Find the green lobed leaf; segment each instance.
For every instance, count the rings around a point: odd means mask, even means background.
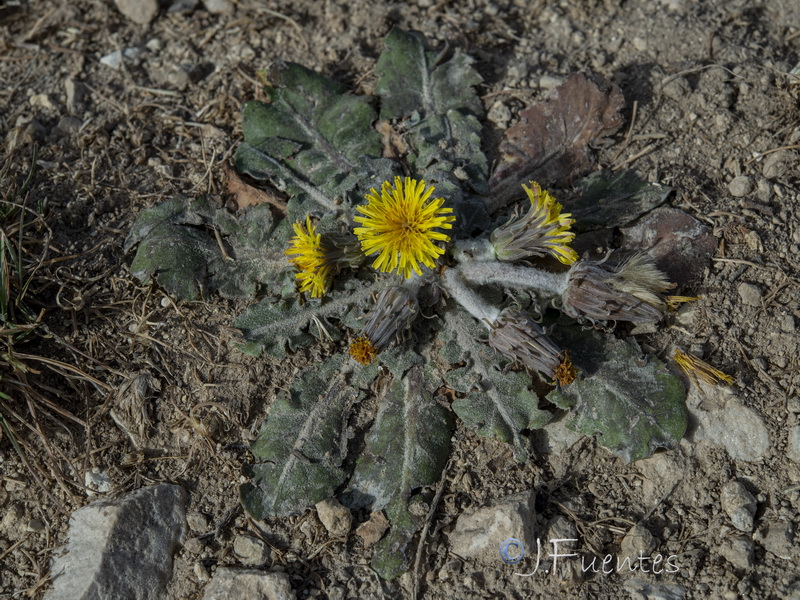
[[[623,226],[664,203],[673,189],[657,183],[648,183],[631,170],[614,174],[598,171],[581,180],[578,184],[581,192],[578,198],[568,203],[567,209],[576,220],[575,230],[584,231],[602,228]]]
[[[375,421],[367,437],[365,450],[358,461],[344,501],[354,508],[369,506],[372,511],[386,509],[392,531],[379,543],[373,565],[382,577],[393,578],[407,570],[410,558],[407,553],[409,543],[424,521],[408,512],[408,503],[414,491],[437,483],[448,460],[450,441],[454,425],[451,413],[434,400],[435,380],[426,367],[420,364],[421,356],[411,352],[403,352],[396,359],[387,363],[395,374],[391,382],[379,400],[380,404]],[[402,376],[401,371],[411,363],[417,363]]]
[[[346,94],[343,86],[297,64],[279,62],[270,67],[269,78],[274,87],[269,89],[270,102],[252,101],[243,106],[243,125],[244,141],[236,151],[236,165],[239,172],[246,173],[258,179],[270,179],[291,196],[289,218],[292,222],[311,210],[348,211],[353,204],[362,202],[364,194],[372,187],[380,187],[382,181],[391,179],[400,170],[394,161],[382,158],[381,136],[371,127],[376,117],[369,98]]]
[[[541,428],[552,419],[552,414],[538,407],[538,395],[530,389],[532,376],[524,372],[507,371],[502,373],[497,366],[500,357],[486,344],[480,341],[479,336],[485,335],[478,324],[466,313],[460,310],[448,310],[445,314],[445,326],[438,337],[445,343],[440,355],[449,359],[458,358],[464,365],[447,372],[445,379],[449,386],[467,396],[453,402],[452,408],[466,425],[474,429],[481,435],[494,438],[513,445],[516,460],[523,462],[528,458],[525,442],[520,432],[525,429]]]
[[[247,512],[259,520],[269,516],[285,516],[301,512],[307,507],[332,496],[336,488],[346,480],[347,474],[342,466],[347,446],[344,428],[347,411],[364,396],[358,387],[376,375],[377,368],[360,369],[354,376],[350,371],[351,365],[345,355],[337,354],[302,372],[292,386],[291,393],[277,398],[271,406],[269,415],[250,449],[259,462],[244,467],[243,474],[251,479],[240,487],[241,501]]]
[[[466,187],[479,194],[487,194],[488,162],[481,149],[481,124],[479,119],[483,114],[481,102],[473,87],[483,80],[472,67],[473,59],[457,49],[449,59],[444,54],[430,51],[422,34],[394,28],[385,40],[385,48],[376,65],[377,75],[376,92],[381,98],[380,119],[407,120],[403,123],[411,150],[407,157],[417,176],[436,187],[436,194],[447,199],[450,206],[455,206],[459,219],[456,223],[455,235],[464,235],[486,227],[489,219],[482,201],[463,192]],[[461,211],[461,204],[467,205],[467,210]]]
[[[582,372],[574,383],[552,392],[546,398],[561,408],[573,408],[567,427],[585,435],[597,435],[599,443],[628,462],[651,456],[658,447],[673,447],[684,435],[687,425],[687,416],[685,408],[685,390],[680,378],[669,371],[663,362],[654,356],[643,356],[634,339],[623,341],[574,328],[560,328],[559,333],[566,346],[573,349],[573,360]]]
[[[423,366],[418,365],[410,368],[404,377],[395,376],[379,400],[380,404],[377,416],[368,436],[366,448],[358,462],[349,487],[349,504],[353,506],[368,506],[373,510],[383,509],[397,497],[408,498],[413,489],[436,483],[447,460],[453,423],[449,412],[435,401],[433,395],[436,383]]]
[[[270,249],[269,245],[284,247],[288,236],[285,228],[275,227],[269,207],[265,205],[251,207],[239,215],[234,215],[207,198],[193,200],[173,199],[141,212],[125,242],[125,252],[138,245],[136,254],[131,264],[131,273],[142,281],[156,280],[169,294],[185,300],[195,300],[217,290],[223,297],[244,299],[255,298],[263,289],[263,284],[290,266],[282,252]]]
[[[241,330],[246,343],[241,349],[254,357],[264,352],[277,358],[285,358],[287,350],[292,351],[308,345],[325,334],[320,335],[319,325],[325,325],[329,317],[343,319],[349,323],[352,311],[361,303],[366,302],[371,295],[380,291],[386,285],[380,281],[369,284],[356,280],[343,282],[341,290],[334,290],[321,299],[308,300],[294,293],[282,298],[267,297],[247,308],[245,312],[235,319],[233,326]],[[308,331],[313,326],[317,331]]]

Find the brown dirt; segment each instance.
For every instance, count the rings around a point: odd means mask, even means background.
[[[575,0],[420,2],[275,2],[267,8],[242,0],[233,15],[211,15],[200,5],[188,14],[163,11],[148,27],[128,22],[110,2],[30,0],[0,24],[0,128],[13,159],[14,178],[21,178],[38,143],[39,157],[28,205],[43,204],[52,236],[48,258],[28,296],[35,307],[45,309],[43,334],[21,350],[65,362],[98,380],[46,369],[36,379],[45,395],[83,421],[84,426],[40,407],[41,435],[11,418],[50,495],[45,495],[4,437],[1,442],[0,598],[26,590],[37,598],[47,586],[48,555],[64,540],[69,512],[90,501],[83,487],[86,470],[106,470],[118,492],[165,480],[180,483],[191,492],[189,511],[204,513],[210,524],[199,555],[179,550],[168,598],[200,598],[204,575],[218,566],[238,564],[231,545],[236,533],[257,532],[273,545],[272,565],[288,572],[299,598],[411,597],[411,576],[383,584],[367,567],[371,555],[354,536],[331,543],[314,513],[256,524],[242,514],[237,497],[241,465],[250,459],[247,447],[275,395],[320,349],[279,362],[246,358],[232,347],[231,319],[242,307],[214,296],[201,303],[176,304],[156,287],[143,286],[129,275],[122,241],[139,211],[169,197],[208,194],[224,200],[224,168],[241,138],[239,109],[246,100],[263,97],[258,72],[277,59],[299,62],[362,92],[370,92],[382,40],[393,25],[422,31],[433,43],[457,45],[476,58],[487,112],[499,101],[513,116],[531,100],[545,97],[553,77],[590,69],[620,84],[628,103],[625,128],[599,154],[602,166],[632,169],[677,191],[671,201],[711,227],[720,244],[714,259],[687,293],[703,295],[693,324],[665,327],[645,338],[648,348],[663,355],[673,345],[689,348],[735,378],[734,394],[764,420],[770,436],[770,450],[755,463],[731,459],[723,449],[690,440],[656,458],[626,466],[589,438],[518,466],[506,447],[459,428],[445,490],[418,574],[424,598],[628,597],[623,576],[521,578],[500,562],[488,569],[449,556],[445,533],[464,510],[533,486],[540,490],[541,525],[556,515],[573,515],[594,547],[613,547],[630,522],[641,522],[657,537],[659,553],[679,555],[680,572],[656,581],[680,584],[690,597],[789,598],[800,558],[777,559],[757,532],[753,568],[734,569],[720,553],[731,526],[720,506],[720,488],[731,479],[742,480],[758,499],[757,530],[782,519],[800,528],[800,466],[787,458],[789,432],[798,426],[798,303],[800,228],[796,147],[800,138],[800,84],[788,75],[800,55],[800,9],[794,0],[623,3]],[[117,71],[99,62],[104,55],[129,47],[143,48],[141,56]],[[740,174],[748,177],[754,189],[740,198],[731,194],[728,183]],[[760,306],[744,304],[739,284],[754,284],[761,293]],[[67,104],[68,79],[78,86],[77,101]],[[112,411],[129,425],[130,436],[114,422]],[[713,403],[717,392],[704,388],[702,402]],[[45,528],[30,531],[37,518]]]

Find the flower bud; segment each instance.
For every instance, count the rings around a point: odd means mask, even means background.
[[[569,270],[567,286],[562,296],[564,312],[574,318],[585,318],[591,321],[627,321],[637,323],[659,321],[667,307],[660,294],[674,286],[655,265],[649,256],[640,253],[632,256],[617,266],[612,266],[603,261],[580,260]]]
[[[529,315],[518,309],[504,309],[491,326],[488,342],[490,346],[508,358],[520,363],[527,369],[538,372],[548,380],[556,380],[560,383],[571,383],[575,376],[574,371],[567,355],[548,337],[544,331]]]
[[[410,327],[419,312],[419,303],[415,295],[405,288],[393,286],[383,290],[378,297],[376,304],[372,310],[362,331],[350,345],[350,354],[355,360],[364,365],[368,364],[374,361],[378,353],[384,349],[394,340],[398,333]]]

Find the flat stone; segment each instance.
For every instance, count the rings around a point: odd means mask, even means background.
[[[75,511],[70,518],[67,545],[52,559],[51,570],[53,587],[45,596],[45,600],[101,600],[109,598],[124,598],[132,600],[156,600],[163,597],[163,590],[171,575],[173,554],[182,541],[185,531],[185,505],[188,493],[178,485],[161,484],[134,491],[118,499],[96,501]]]
[[[349,533],[353,520],[350,510],[343,506],[334,497],[320,502],[316,506],[317,514],[324,527],[332,537],[344,537]]]
[[[760,307],[762,303],[761,301],[762,297],[761,291],[759,287],[751,283],[741,282],[737,288],[738,293],[742,303],[749,306]]]
[[[373,511],[368,520],[357,527],[355,532],[362,540],[363,545],[365,549],[376,543],[381,539],[388,528],[388,520],[382,511]]]
[[[794,533],[792,523],[787,521],[774,521],[768,524],[766,532],[760,540],[766,550],[778,558],[785,560],[793,560],[797,551],[794,547]]]
[[[748,570],[752,568],[754,564],[754,545],[752,541],[743,537],[727,537],[723,539],[719,551],[720,553],[730,564],[739,569]]]
[[[115,0],[115,4],[120,12],[129,20],[138,24],[148,24],[154,19],[158,12],[159,8],[157,0]]]
[[[57,111],[58,107],[47,94],[36,94],[29,97],[29,102],[32,107],[44,108],[44,109],[52,111]]]
[[[765,178],[772,180],[779,179],[785,175],[789,169],[792,155],[787,150],[783,150],[771,153],[765,157],[762,169],[762,173]]]
[[[749,533],[753,531],[754,523],[754,517],[757,507],[757,503],[755,498],[740,481],[730,481],[723,487],[721,495],[721,504],[723,509],[728,515],[733,525],[740,531]]]
[[[237,535],[234,540],[233,545],[234,552],[241,560],[244,565],[249,566],[256,566],[264,564],[270,555],[270,550],[264,541],[255,537],[248,535]]]
[[[800,463],[800,426],[796,426],[788,433],[788,442],[787,457],[796,463]]]
[[[204,533],[208,530],[209,524],[208,518],[202,513],[196,511],[192,511],[187,514],[186,518],[187,524],[192,531],[200,533]]]
[[[235,6],[231,0],[203,0],[203,3],[207,11],[213,14],[232,14],[235,10]]]
[[[257,570],[244,570],[225,567],[218,567],[211,582],[207,585],[202,600],[229,600],[235,598],[245,598],[249,600],[296,600],[296,596],[291,587],[288,574],[277,572],[265,572]]]
[[[629,558],[633,565],[640,555],[645,556],[650,556],[657,547],[658,541],[647,528],[639,524],[635,524],[624,537],[620,545],[621,558]]]
[[[135,63],[142,55],[144,51],[140,48],[132,47],[121,50],[116,50],[100,58],[100,63],[114,69],[119,69],[124,59]]]
[[[745,406],[730,388],[700,383],[691,385],[687,398],[687,407],[698,426],[690,437],[692,441],[701,441],[725,448],[732,459],[747,461],[756,461],[766,455],[770,447],[769,433],[762,417],[755,411]],[[711,408],[700,408],[707,405]]]
[[[728,185],[729,193],[734,197],[742,197],[746,196],[752,192],[755,187],[751,178],[743,175],[738,175],[740,176],[734,177]]]
[[[535,507],[536,492],[530,490],[500,499],[493,504],[459,516],[454,529],[449,536],[452,552],[459,557],[475,560],[484,564],[497,565],[500,559],[499,554],[502,545],[513,537],[523,547],[515,550],[511,556],[517,556],[523,549],[526,553],[535,552],[536,547],[535,524],[536,520]]]
[[[632,600],[683,600],[686,596],[685,588],[677,584],[657,583],[652,583],[640,578],[630,578],[624,584],[624,589],[628,591]]]

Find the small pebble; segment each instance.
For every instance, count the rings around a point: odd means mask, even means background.
[[[751,193],[754,187],[753,183],[750,177],[739,175],[741,176],[734,177],[728,185],[729,193],[734,197],[744,197]]]
[[[755,285],[744,282],[739,284],[737,290],[741,300],[745,305],[757,307],[761,307],[761,290]]]
[[[29,97],[29,102],[32,107],[36,107],[43,108],[49,110],[56,111],[57,107],[51,99],[47,94],[36,94]]]
[[[246,566],[255,566],[263,564],[269,557],[270,551],[264,541],[249,535],[237,535],[234,541],[233,546],[234,552]]]
[[[157,0],[114,0],[117,8],[127,19],[135,23],[144,25],[150,23],[156,16],[159,8]]]
[[[187,540],[183,545],[184,549],[188,552],[194,555],[200,554],[203,550],[204,546],[203,542],[199,538],[195,537]]]
[[[332,537],[338,537],[346,536],[350,530],[353,520],[351,512],[347,508],[343,506],[335,499],[331,498],[323,501],[316,505],[318,516],[323,525]]]
[[[203,3],[207,11],[213,14],[231,14],[235,11],[235,6],[231,0],[203,0]]]
[[[720,554],[732,565],[737,568],[744,570],[748,570],[752,568],[754,563],[754,545],[752,541],[743,537],[733,536],[735,537],[726,537],[722,542],[720,549]]]
[[[740,481],[731,481],[722,488],[721,499],[722,509],[727,513],[733,525],[740,531],[749,533],[753,531],[754,523],[754,516],[756,511],[757,505],[755,498]]]
[[[187,524],[192,531],[200,533],[205,533],[208,529],[208,518],[203,514],[197,511],[194,511],[187,513],[186,518]]]

